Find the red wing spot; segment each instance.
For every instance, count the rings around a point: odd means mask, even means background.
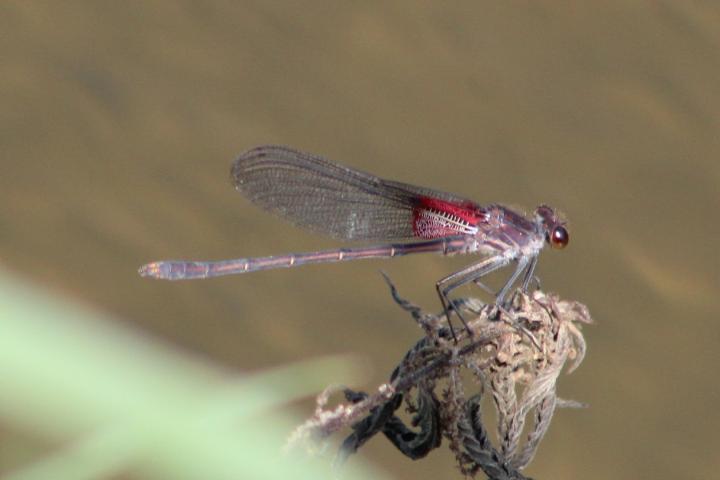
[[[443,217],[450,219],[451,218],[472,227],[478,224],[480,217],[483,213],[478,205],[472,202],[455,203],[429,197],[421,197],[413,211],[413,231],[416,236],[422,238],[437,238],[455,235],[464,233],[460,226],[443,221]]]

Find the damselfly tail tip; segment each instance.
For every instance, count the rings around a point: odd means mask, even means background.
[[[141,266],[138,270],[139,276],[159,279],[170,279],[171,270],[165,262],[154,262]]]

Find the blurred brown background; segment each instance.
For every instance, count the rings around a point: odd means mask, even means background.
[[[154,336],[164,338],[241,372],[314,356],[346,352],[360,354],[373,374],[365,389],[383,380],[420,331],[391,301],[377,270],[386,269],[406,297],[437,310],[434,281],[473,259],[429,256],[307,267],[199,282],[167,283],[138,278],[138,265],[161,258],[219,259],[331,247],[337,243],[298,230],[250,206],[230,187],[228,167],[239,152],[265,142],[291,145],[382,176],[456,192],[481,202],[497,201],[532,207],[544,201],[563,210],[571,221],[571,244],[564,252],[544,252],[539,269],[544,289],[587,303],[598,324],[586,331],[589,355],[577,373],[560,379],[560,396],[590,403],[589,410],[560,410],[528,474],[538,478],[716,478],[720,469],[717,371],[720,336],[720,263],[718,254],[720,191],[720,9],[715,2],[595,2],[588,5],[527,2],[230,2],[3,2],[0,6],[0,263],[67,296],[100,306]],[[406,459],[378,437],[361,454],[401,478],[459,478],[445,447],[418,463]],[[14,466],[12,431],[0,445],[0,472]]]

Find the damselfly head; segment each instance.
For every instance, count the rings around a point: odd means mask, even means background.
[[[549,243],[551,247],[558,249],[564,248],[569,242],[569,233],[565,226],[565,221],[559,218],[553,209],[546,205],[542,205],[536,208],[536,216],[544,232],[546,241]]]

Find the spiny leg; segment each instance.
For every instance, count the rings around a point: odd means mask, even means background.
[[[537,262],[537,256],[533,257],[522,257],[518,260],[518,264],[515,270],[498,295],[497,300],[496,307],[508,315],[508,317],[512,317],[507,311],[505,307],[502,303],[502,300],[507,293],[512,287],[524,270],[525,272],[522,284],[522,291],[525,292],[530,281],[533,277],[533,273]],[[528,337],[539,349],[540,347],[539,342],[528,329],[521,325],[515,325],[515,327]]]
[[[490,308],[496,309],[496,313],[489,314],[490,317],[494,317],[501,311],[507,314],[506,308],[503,302],[505,297],[525,269],[527,269],[523,282],[523,286],[528,277],[528,272],[534,269],[537,257],[520,257],[517,261],[517,266],[502,288],[495,294],[495,304]],[[476,278],[475,282],[477,285],[478,281]]]
[[[448,295],[451,291],[461,286],[478,279],[502,267],[509,262],[506,258],[499,256],[495,256],[475,264],[469,266],[442,279],[436,283],[436,288],[454,340],[457,341],[453,326],[450,320],[450,301]],[[453,309],[468,333],[472,334],[465,320],[459,310]]]
[[[529,266],[523,278],[522,289],[523,292],[527,292],[528,286],[530,282],[534,279],[539,283],[539,279],[538,279],[532,275],[534,271],[535,267],[537,263],[537,257],[533,257]],[[472,281],[485,292],[491,295],[496,299],[501,292],[501,290],[495,291],[488,286],[479,279],[476,279]],[[512,278],[502,287],[506,287],[508,283],[514,282],[512,281],[516,280]]]
[[[497,295],[496,300],[496,305],[502,306],[504,298],[531,261],[531,257],[520,257],[517,262],[517,266],[515,270],[506,282],[502,288]]]
[[[493,291],[493,290],[478,279],[475,279],[473,282],[484,291],[489,294],[493,296],[493,298],[496,296],[497,292]]]
[[[530,264],[528,267],[523,280],[522,287],[522,292],[527,293],[530,282],[534,279],[537,283],[540,289],[540,283],[538,278],[534,276],[534,272],[537,265],[538,257],[536,256],[530,260]]]
[[[534,289],[537,290],[541,290],[542,288],[541,282],[539,276],[535,275],[534,275],[530,281],[527,284],[534,283],[535,287]],[[528,287],[529,289],[529,284]]]

